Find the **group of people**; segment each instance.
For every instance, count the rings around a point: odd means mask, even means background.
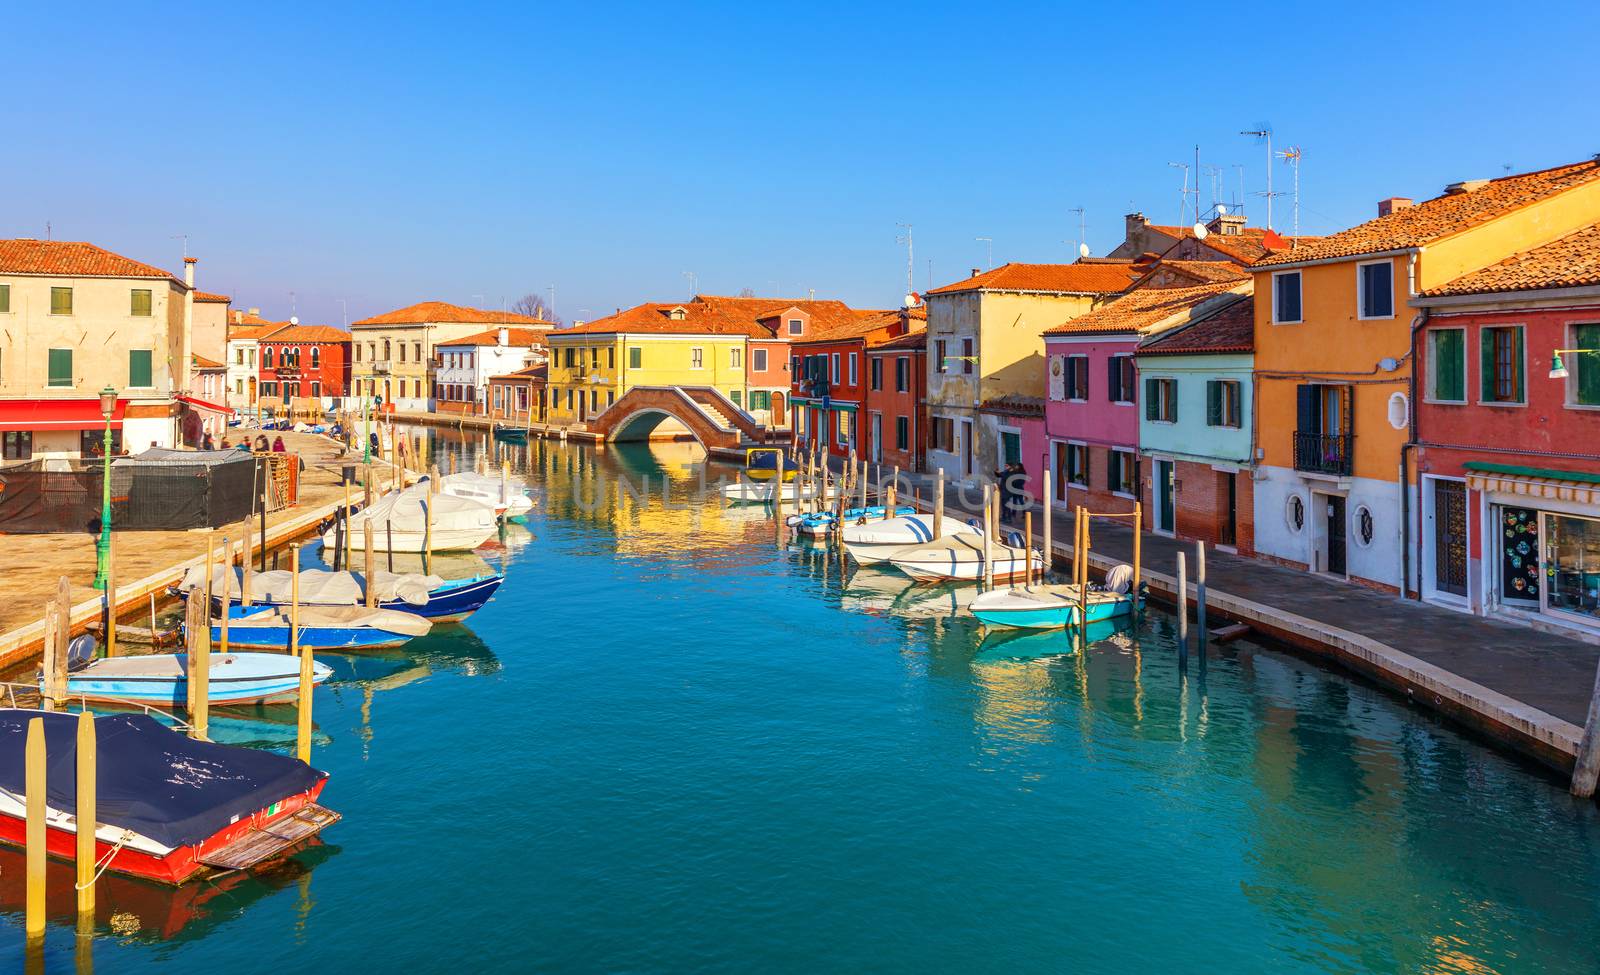
[[[286,446],[282,437],[278,436],[269,444],[265,434],[258,434],[253,444],[248,436],[241,437],[237,444],[232,444],[228,438],[224,435],[219,446],[209,432],[204,438],[201,449],[208,450],[222,449],[220,450],[236,449],[247,451],[283,453],[287,452]]]

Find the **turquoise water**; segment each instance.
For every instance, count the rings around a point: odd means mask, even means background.
[[[1292,656],[1242,643],[1213,651],[1204,679],[1176,671],[1172,618],[1152,612],[1137,632],[1101,631],[1087,654],[1072,654],[1058,634],[985,641],[951,589],[915,589],[883,573],[853,572],[822,551],[777,552],[761,512],[696,503],[684,447],[591,450],[538,443],[512,452],[542,488],[528,526],[507,537],[508,584],[465,628],[443,628],[397,653],[330,660],[339,674],[316,694],[316,763],[333,774],[323,800],[346,816],[319,844],[270,872],[172,892],[122,880],[105,888],[92,958],[101,971],[276,971],[312,963],[327,971],[1596,972],[1600,925],[1600,819],[1545,775],[1506,759],[1389,696]],[[293,747],[293,711],[271,709],[216,725],[217,737],[268,747]],[[0,961],[21,953],[20,854],[0,855]],[[69,892],[57,892],[46,949],[49,971],[74,970]],[[652,478],[648,501],[614,494],[621,475]],[[477,444],[440,438],[471,462]]]

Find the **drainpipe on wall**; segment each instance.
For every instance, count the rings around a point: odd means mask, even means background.
[[[1413,319],[1410,330],[1409,354],[1411,367],[1407,379],[1408,438],[1402,449],[1400,464],[1400,483],[1402,523],[1402,598],[1421,599],[1421,557],[1418,558],[1418,577],[1415,597],[1411,596],[1410,581],[1412,540],[1409,483],[1411,457],[1419,441],[1416,370],[1418,366],[1417,345],[1419,336],[1428,318],[1428,310],[1425,306]],[[1408,295],[1416,298],[1416,272],[1417,252],[1412,252],[1408,265]],[[1416,538],[1419,544],[1422,538],[1422,501],[1420,495],[1420,475],[1419,471],[1419,498],[1417,506]]]

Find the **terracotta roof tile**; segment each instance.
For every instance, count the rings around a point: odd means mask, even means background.
[[[1175,277],[1187,278],[1197,284],[1241,281],[1250,277],[1249,272],[1235,262],[1223,261],[1162,260],[1135,283],[1134,287],[1141,287],[1146,280],[1164,271],[1169,272]]]
[[[718,296],[697,296],[686,302],[648,302],[584,324],[551,332],[555,336],[627,333],[738,335],[756,338],[772,338],[774,333],[763,321],[774,321],[791,308],[798,308],[809,315],[814,328],[824,330],[855,325],[859,312],[836,300],[813,300],[799,301],[765,298],[734,298]],[[682,319],[671,317],[676,309],[682,309]]]
[[[1176,240],[1195,239],[1203,246],[1233,258],[1235,262],[1245,265],[1253,264],[1275,250],[1295,246],[1303,246],[1307,243],[1321,238],[1303,235],[1298,237],[1282,235],[1262,227],[1242,227],[1236,235],[1210,231],[1202,241],[1196,236],[1193,227],[1158,225],[1150,224],[1149,229]]]
[[[1069,294],[1108,294],[1126,289],[1138,275],[1131,262],[1102,261],[1067,264],[1031,264],[1009,263],[958,282],[929,290],[927,296],[981,290]]]
[[[1600,284],[1600,223],[1536,248],[1514,254],[1495,264],[1459,277],[1424,293],[1428,297],[1572,287]]]
[[[197,353],[191,353],[191,359],[194,367],[203,370],[216,370],[225,369],[226,367],[223,363],[210,359]]]
[[[535,317],[508,312],[477,309],[438,301],[426,301],[352,323],[352,327],[435,323],[498,324],[513,325],[548,325],[552,324]]]
[[[258,337],[263,341],[293,343],[341,343],[350,341],[351,337],[350,333],[335,327],[324,325],[289,325],[273,329]]]
[[[1486,180],[1476,187],[1448,193],[1392,212],[1341,232],[1262,259],[1258,267],[1361,255],[1417,247],[1487,222],[1515,210],[1600,178],[1600,161],[1588,160],[1550,169]]]
[[[981,403],[979,407],[980,412],[1017,416],[1043,416],[1046,403],[1045,398],[1012,393],[989,399]]]
[[[1136,351],[1138,355],[1193,354],[1229,354],[1253,352],[1254,324],[1254,304],[1252,295],[1244,295],[1237,300],[1201,316],[1187,324],[1164,331],[1144,340]]]
[[[869,354],[922,349],[926,349],[927,335],[927,328],[919,328],[899,336],[868,348]]]
[[[530,347],[534,345],[545,345],[548,330],[518,327],[506,328],[508,347]],[[439,347],[472,346],[495,346],[499,344],[499,329],[491,329],[460,338],[434,343]]]
[[[178,279],[167,271],[127,258],[86,242],[48,241],[33,239],[0,239],[0,273],[100,277],[159,278],[179,283]]]
[[[510,373],[489,378],[491,382],[496,379],[528,379],[538,382],[546,381],[548,374],[548,363],[539,363]]]
[[[1045,336],[1124,332],[1146,332],[1179,324],[1212,299],[1231,292],[1240,293],[1250,290],[1249,282],[1227,282],[1184,288],[1147,288],[1129,292],[1094,310],[1044,332]]]
[[[193,300],[197,302],[222,303],[226,304],[231,302],[231,296],[202,292],[197,290],[192,292]]]

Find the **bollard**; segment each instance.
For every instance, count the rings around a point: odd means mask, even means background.
[[[942,537],[945,500],[945,483],[941,472],[937,472],[934,488],[934,496],[932,518],[932,530],[933,540],[937,540]]]
[[[1181,550],[1177,555],[1177,586],[1176,605],[1178,617],[1178,651],[1180,671],[1185,671],[1187,666],[1188,648],[1187,574],[1186,557]]]
[[[94,888],[96,859],[97,785],[97,738],[92,711],[85,710],[79,713],[76,746],[76,792],[75,803],[76,835],[76,878],[77,908],[80,918],[87,914],[92,920],[95,904]]]
[[[374,541],[373,528],[370,520],[363,522],[364,548],[364,567],[365,577],[364,581],[365,599],[366,608],[377,608],[377,598],[374,577]]]
[[[25,934],[31,939],[43,937],[46,923],[46,779],[47,757],[43,718],[29,719],[25,745],[25,847],[26,871]]]
[[[1196,611],[1196,648],[1201,669],[1205,669],[1209,638],[1206,614],[1206,568],[1205,545],[1203,541],[1196,541],[1196,578],[1197,588]]]

